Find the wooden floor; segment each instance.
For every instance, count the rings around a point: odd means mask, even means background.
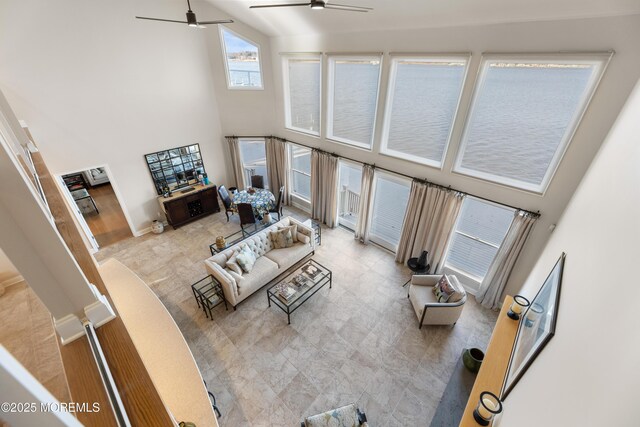
[[[88,189],[88,191],[93,198],[100,213],[91,212],[84,215],[86,221],[98,243],[101,248],[112,244],[132,236],[130,229],[120,205],[111,185],[107,183]]]

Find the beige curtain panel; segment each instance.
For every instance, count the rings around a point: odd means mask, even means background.
[[[333,228],[337,225],[337,191],[338,169],[338,157],[326,153],[313,150],[311,156],[311,197],[312,217],[320,221]]]
[[[495,310],[498,309],[502,300],[502,294],[516,262],[537,219],[535,215],[520,210],[515,213],[513,221],[497,254],[489,268],[480,287],[479,291],[476,295],[476,301],[485,307]]]
[[[369,217],[370,203],[372,195],[372,191],[374,174],[374,168],[370,165],[364,164],[362,168],[361,187],[359,205],[359,211],[355,231],[355,238],[366,244],[369,242]]]
[[[429,252],[428,260],[431,265],[431,271],[438,274],[441,270],[447,244],[450,238],[464,198],[464,194],[413,180],[400,241],[396,255],[396,262],[405,263],[409,258],[419,256],[424,249]]]
[[[246,184],[244,180],[244,176],[238,138],[236,137],[227,137],[232,162],[232,166],[235,180],[237,188],[241,190],[246,188]]]
[[[275,138],[267,138],[266,143],[266,154],[268,178],[271,191],[277,198],[280,187],[284,186],[284,204],[289,204],[289,181],[287,172],[289,169],[287,151],[287,143]]]

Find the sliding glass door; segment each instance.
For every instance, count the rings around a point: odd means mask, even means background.
[[[361,165],[347,161],[341,160],[339,167],[338,209],[338,220],[339,224],[349,229],[354,230],[356,226],[359,210],[362,169]]]
[[[374,179],[374,184],[373,203],[371,211],[370,232],[370,240],[394,252],[396,251],[400,239],[404,217],[409,197],[411,185],[410,180],[393,175],[376,171]]]

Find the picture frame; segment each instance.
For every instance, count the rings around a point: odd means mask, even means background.
[[[566,254],[563,252],[557,261],[528,308],[522,315],[519,325],[502,389],[501,400],[504,401],[551,339],[555,335],[558,313],[562,280]]]

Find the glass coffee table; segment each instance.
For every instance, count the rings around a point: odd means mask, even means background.
[[[306,301],[323,287],[328,284],[330,289],[332,285],[332,271],[312,259],[310,259],[301,266],[291,272],[279,282],[267,290],[268,302],[270,308],[272,302],[287,314],[288,324],[291,324],[290,315],[302,305]]]

